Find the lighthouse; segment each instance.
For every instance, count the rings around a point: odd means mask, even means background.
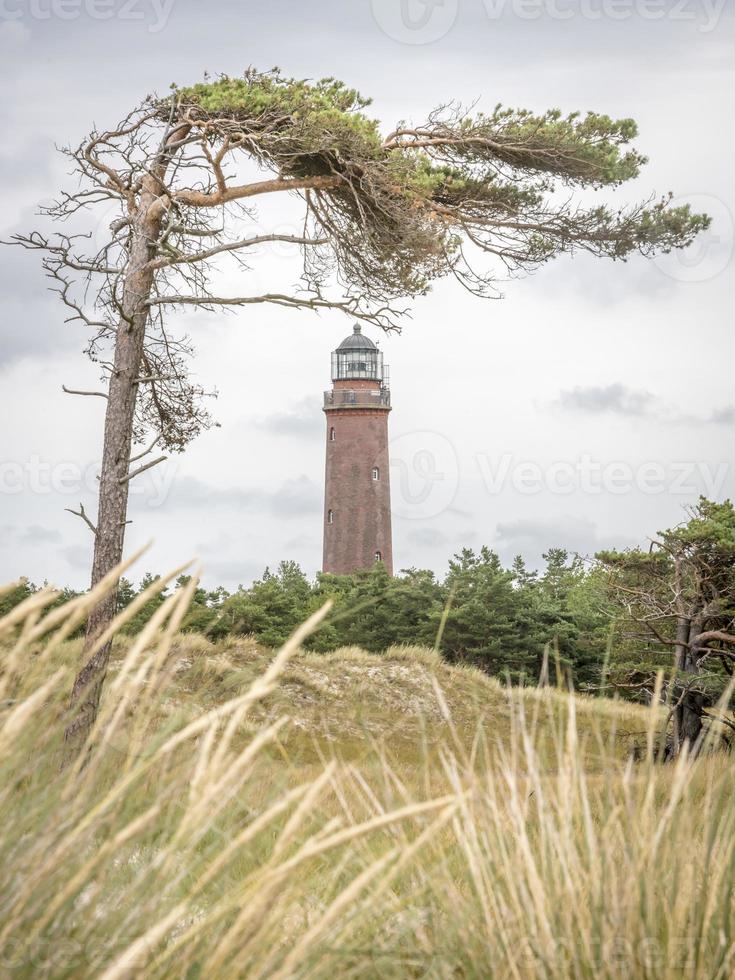
[[[355,324],[353,331],[331,354],[331,389],[324,393],[324,410],[326,418],[326,450],[323,571],[339,574],[348,574],[381,561],[392,575],[392,549],[388,433],[388,416],[391,410],[388,369],[376,344],[363,334],[359,325]]]

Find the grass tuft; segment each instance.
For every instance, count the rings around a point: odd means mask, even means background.
[[[276,654],[247,639],[217,644],[175,631],[188,593],[170,598],[159,631],[140,640],[116,639],[100,715],[89,749],[79,764],[59,770],[67,697],[81,645],[65,640],[69,625],[95,597],[74,600],[64,615],[43,613],[49,598],[34,596],[11,623],[0,622],[0,864],[2,871],[0,974],[15,977],[310,977],[373,977],[726,978],[735,974],[735,762],[722,754],[662,767],[653,760],[657,711],[543,689],[510,689],[472,669],[450,666],[420,647],[392,648],[379,657],[351,647],[325,656],[299,649],[314,620]],[[633,763],[631,745],[645,749]]]

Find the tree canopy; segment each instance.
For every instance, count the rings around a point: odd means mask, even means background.
[[[549,549],[539,570],[530,570],[519,556],[508,568],[491,548],[463,549],[451,558],[445,575],[410,567],[391,577],[381,563],[349,575],[321,574],[310,580],[295,561],[284,561],[248,586],[233,591],[197,586],[180,629],[217,641],[227,637],[252,636],[265,647],[279,648],[301,623],[330,599],[334,611],[306,641],[307,648],[323,653],[342,647],[359,647],[378,654],[395,645],[434,647],[452,663],[468,664],[516,684],[556,684],[595,694],[615,693],[631,700],[667,704],[672,729],[667,751],[675,755],[686,741],[695,751],[713,724],[735,730],[728,707],[735,680],[735,509],[729,500],[719,503],[702,498],[688,511],[687,520],[654,536],[648,548],[602,551],[591,561],[560,548]],[[147,600],[122,629],[136,635],[166,599],[166,589]],[[37,590],[25,579],[0,595],[0,615],[7,613]],[[116,608],[122,609],[147,590],[157,576],[146,574],[137,588],[125,578],[120,583]],[[55,601],[57,606],[76,593],[64,589]],[[190,578],[180,576],[175,587],[188,586]]]
[[[589,205],[574,197],[576,191],[618,186],[638,176],[647,159],[631,145],[639,133],[635,121],[593,113],[536,112],[497,106],[488,114],[449,101],[415,124],[400,120],[387,135],[369,114],[370,100],[334,78],[311,81],[250,69],[241,78],[222,77],[172,89],[170,95],[148,97],[114,128],[93,132],[77,149],[66,149],[82,185],[44,211],[55,220],[68,221],[115,200],[120,211],[98,253],[89,254],[84,234],[17,236],[16,242],[45,252],[44,266],[74,318],[87,323],[91,331],[89,353],[109,376],[106,351],[115,338],[140,220],[146,223],[145,289],[138,297],[147,323],[142,359],[146,381],[136,392],[136,438],[151,430],[163,449],[180,450],[212,421],[202,402],[208,391],[190,380],[186,365],[192,346],[168,327],[163,313],[170,308],[195,306],[212,309],[267,303],[310,310],[337,309],[387,329],[397,328],[407,310],[403,301],[426,292],[435,279],[451,274],[479,295],[498,295],[498,280],[533,269],[562,253],[582,250],[615,259],[687,246],[710,219],[670,204],[670,195],[627,206]],[[288,242],[303,253],[301,282],[278,293],[220,296],[211,287],[212,273],[229,256],[246,273],[258,248],[275,241]],[[302,234],[243,233],[257,224],[256,202],[276,193],[297,194],[302,202],[295,212]]]
[[[719,503],[702,498],[690,511],[688,521],[659,533],[648,550],[608,551],[597,556],[606,574],[604,585],[607,597],[617,615],[617,637],[611,675],[612,683],[632,696],[652,698],[663,675],[665,695],[671,706],[675,725],[675,750],[685,742],[695,745],[702,734],[705,711],[715,707],[735,674],[735,509],[729,500]]]

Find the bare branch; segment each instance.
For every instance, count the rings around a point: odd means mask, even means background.
[[[394,318],[405,315],[405,311],[399,310],[386,306],[374,311],[366,310],[360,307],[357,299],[329,300],[319,296],[307,296],[301,297],[272,293],[259,296],[227,297],[184,295],[172,295],[154,296],[146,302],[148,306],[180,305],[190,305],[206,307],[225,306],[240,306],[269,303],[290,308],[318,310],[323,309],[332,309],[341,311],[364,322],[371,323],[387,330],[397,330]]]
[[[720,712],[716,712],[711,708],[706,711],[705,716],[735,731],[735,724]]]
[[[159,432],[155,438],[144,451],[133,456],[129,459],[129,463],[133,463],[143,458],[151,452],[162,438],[164,434],[163,432]]]
[[[123,477],[119,479],[119,483],[122,484],[128,482],[145,471],[168,459],[168,456],[163,455],[152,461],[145,464]]]
[[[335,176],[314,176],[305,178],[278,178],[221,189],[211,193],[206,193],[188,189],[178,191],[173,194],[173,198],[176,202],[198,208],[214,207],[226,203],[268,193],[308,189],[317,190],[335,189],[343,182],[343,178]]]
[[[694,639],[694,644],[702,644],[716,641],[730,645],[735,645],[735,635],[719,630],[711,630],[700,634]]]
[[[65,393],[69,394],[85,396],[90,396],[101,397],[107,399],[108,397],[107,393],[94,391],[78,390],[68,388],[64,385],[62,385],[62,389]]]
[[[225,228],[213,229],[205,227],[202,228],[175,223],[173,223],[168,227],[167,232],[171,234],[178,234],[183,236],[206,237],[213,237],[223,232]]]
[[[70,508],[65,508],[65,511],[79,517],[84,521],[95,536],[97,536],[97,529],[85,512],[83,504],[80,501],[80,510],[76,511]]]
[[[278,242],[297,244],[307,246],[317,246],[327,244],[329,239],[323,238],[309,238],[301,236],[272,234],[252,237],[222,244],[190,255],[181,255],[172,259],[160,258],[149,263],[149,269],[159,269],[181,264],[191,264],[203,261],[223,252],[231,252],[265,243]]]

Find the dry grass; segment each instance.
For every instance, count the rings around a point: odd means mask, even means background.
[[[89,753],[75,766],[58,771],[64,705],[79,647],[64,638],[91,599],[74,600],[66,611],[44,619],[45,596],[34,597],[0,629],[4,668],[0,681],[0,859],[3,871],[0,975],[16,977],[409,977],[731,977],[735,971],[735,763],[722,755],[661,768],[649,756],[635,765],[629,758],[632,737],[651,748],[659,717],[642,709],[538,690],[512,691],[473,670],[448,667],[428,651],[398,648],[378,657],[351,648],[326,656],[299,651],[305,630],[276,655],[247,640],[216,645],[176,633],[189,596],[187,590],[168,599],[151,629],[131,643],[116,642],[104,703]]]

